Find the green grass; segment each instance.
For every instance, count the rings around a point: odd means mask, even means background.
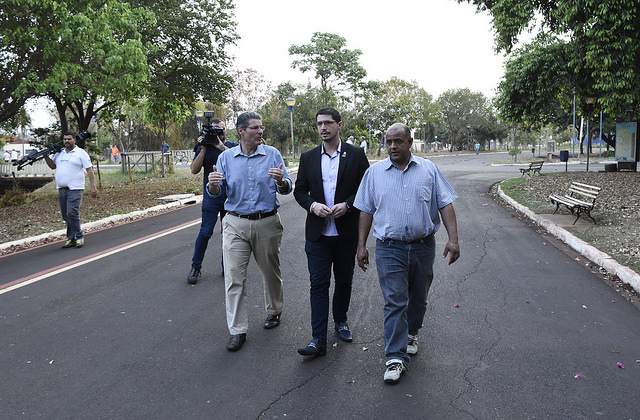
[[[530,189],[529,182],[528,178],[521,177],[519,178],[514,178],[503,181],[500,186],[504,193],[522,205],[537,213],[545,213],[549,212],[550,204],[545,200],[541,200],[538,196],[534,195]],[[535,176],[539,177],[543,177],[548,174],[542,174]]]

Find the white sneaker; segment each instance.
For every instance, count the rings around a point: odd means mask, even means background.
[[[412,355],[413,355],[417,354],[418,350],[418,340],[417,335],[413,335],[409,334],[408,337],[407,354]]]
[[[397,383],[399,380],[402,373],[406,370],[406,367],[401,359],[391,359],[386,362],[387,368],[384,375],[384,381],[387,383]]]

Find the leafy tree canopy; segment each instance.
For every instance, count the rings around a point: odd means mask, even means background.
[[[390,80],[379,83],[368,84],[372,94],[365,96],[364,108],[365,114],[375,115],[375,124],[377,129],[384,132],[392,123],[401,122],[412,128],[420,127],[423,123],[432,124],[436,119],[438,107],[433,101],[433,97],[415,82],[409,82],[393,76]]]
[[[233,17],[234,6],[232,0],[204,0],[196,2],[189,0],[129,0],[131,6],[153,11],[158,23],[146,22],[140,29],[142,41],[155,47],[146,55],[150,73],[147,85],[150,111],[152,116],[160,122],[165,118],[181,115],[189,109],[200,99],[216,104],[224,103],[233,78],[226,73],[230,65],[231,59],[226,51],[226,47],[237,39]]]
[[[476,93],[472,92],[468,89],[457,89],[455,90],[449,90],[440,95],[437,101],[440,107],[441,118],[448,128],[449,141],[452,145],[456,145],[460,150],[465,145],[469,146],[469,141],[468,137],[471,131],[477,132],[479,127],[485,127],[485,130],[489,131],[488,127],[491,123],[491,109],[488,99],[481,93]]]
[[[292,45],[289,49],[289,54],[302,56],[302,58],[293,61],[292,68],[298,69],[304,73],[310,71],[315,72],[315,78],[320,80],[322,90],[327,91],[337,90],[341,87],[355,88],[366,75],[366,71],[358,62],[362,53],[359,49],[351,50],[346,48],[346,40],[337,34],[315,32],[312,37],[309,45]]]
[[[22,77],[13,95],[21,100],[36,95],[45,95],[53,99],[60,115],[62,131],[67,129],[67,110],[72,112],[80,130],[87,128],[93,113],[93,107],[99,100],[114,101],[141,94],[148,72],[146,61],[147,48],[143,45],[137,28],[142,21],[151,19],[151,15],[139,9],[133,9],[127,4],[114,0],[100,1],[55,1],[9,0],[3,3],[3,19],[6,12],[20,24],[14,28],[3,20],[2,32],[3,45],[10,46],[11,51],[4,55],[13,78]],[[32,53],[36,55],[36,60],[28,60]]]
[[[493,24],[496,31],[496,50],[510,53],[518,41],[518,37],[524,32],[537,26],[542,34],[554,34],[565,41],[564,55],[556,58],[566,62],[564,90],[570,92],[576,91],[583,112],[586,107],[584,99],[589,96],[599,97],[596,111],[602,109],[611,115],[629,119],[640,117],[640,36],[640,3],[636,0],[582,0],[578,2],[571,0],[458,0],[459,4],[464,1],[477,5],[479,11],[488,11],[493,18]]]

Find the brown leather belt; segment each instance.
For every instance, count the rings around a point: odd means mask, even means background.
[[[258,220],[266,218],[274,215],[277,213],[277,209],[272,211],[264,213],[255,213],[243,215],[232,211],[227,212],[234,216],[250,220]]]

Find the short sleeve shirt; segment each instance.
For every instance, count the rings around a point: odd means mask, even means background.
[[[439,209],[443,208],[459,197],[437,167],[431,161],[413,156],[404,171],[398,168],[388,158],[371,166],[365,174],[359,188],[354,204],[359,210],[373,215],[374,238],[382,240],[387,239],[409,241],[420,239],[435,233],[440,227]]]

